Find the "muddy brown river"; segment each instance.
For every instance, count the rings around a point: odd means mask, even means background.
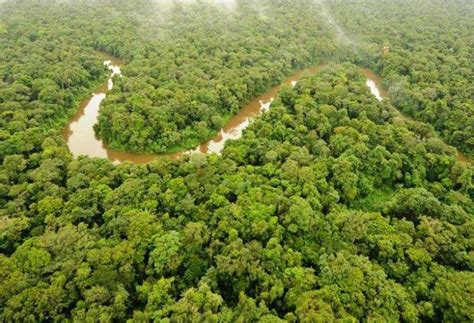
[[[194,149],[178,153],[168,154],[141,154],[116,151],[109,148],[98,138],[93,129],[97,121],[101,103],[106,98],[106,91],[113,89],[113,79],[121,76],[120,66],[123,62],[114,58],[109,58],[104,63],[110,71],[108,82],[104,84],[93,93],[91,97],[81,102],[77,111],[63,131],[63,135],[72,154],[76,157],[83,155],[93,157],[106,158],[116,164],[128,161],[129,162],[141,164],[150,162],[159,158],[166,158],[177,159],[185,155],[196,153],[221,153],[227,140],[240,138],[244,129],[248,127],[252,120],[269,109],[272,101],[283,85],[290,85],[294,86],[303,75],[316,73],[324,65],[319,65],[301,70],[284,80],[281,85],[276,86],[264,94],[253,99],[243,107],[236,115],[232,117],[220,131],[216,137],[202,144]],[[389,95],[381,88],[381,78],[369,69],[363,68],[361,70],[367,78],[366,83],[372,94],[380,101]],[[458,160],[467,161],[465,156],[458,152]],[[406,118],[401,114],[401,118]]]

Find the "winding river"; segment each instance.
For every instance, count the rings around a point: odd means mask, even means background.
[[[120,66],[123,63],[117,59],[110,58],[103,63],[111,72],[108,82],[104,84],[89,98],[80,103],[78,111],[71,119],[69,123],[63,130],[63,137],[66,141],[70,150],[75,157],[83,155],[91,157],[107,158],[113,163],[118,164],[127,161],[140,164],[147,163],[160,158],[166,158],[177,159],[185,155],[196,153],[221,153],[227,140],[240,138],[244,129],[248,127],[252,119],[269,109],[273,99],[284,84],[294,86],[299,79],[306,73],[313,74],[317,72],[322,66],[317,66],[301,70],[287,78],[279,85],[271,89],[263,95],[253,98],[250,102],[243,106],[237,114],[231,118],[214,138],[202,144],[194,149],[182,152],[169,154],[141,154],[117,151],[109,148],[95,133],[93,127],[97,122],[101,102],[105,99],[107,90],[113,89],[113,79],[116,77],[121,77]]]
[[[121,77],[120,60],[113,58],[109,58],[104,63],[110,71],[108,82],[104,84],[89,98],[80,103],[78,110],[63,131],[63,136],[67,143],[70,150],[75,157],[83,155],[93,157],[106,158],[116,164],[128,161],[134,163],[141,164],[150,162],[159,158],[166,158],[177,159],[185,155],[196,153],[221,153],[227,140],[240,138],[244,129],[248,126],[253,119],[270,108],[271,102],[284,84],[294,86],[303,75],[316,73],[323,65],[316,66],[301,70],[284,80],[281,85],[276,86],[264,94],[253,99],[240,110],[236,115],[232,117],[220,131],[216,137],[204,143],[192,150],[170,154],[139,154],[112,150],[96,136],[93,127],[97,122],[101,102],[105,99],[107,91],[113,89],[113,81],[115,77]],[[389,95],[381,88],[381,78],[369,69],[363,68],[361,70],[367,78],[366,84],[374,96],[380,101]],[[458,160],[462,161],[466,158],[458,152]],[[401,113],[400,117],[405,118]]]

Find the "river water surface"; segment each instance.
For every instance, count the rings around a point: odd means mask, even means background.
[[[320,65],[301,70],[284,80],[281,85],[276,86],[264,94],[253,99],[249,103],[242,107],[240,111],[228,121],[215,138],[204,143],[194,149],[178,153],[166,154],[139,154],[112,150],[97,137],[94,131],[94,126],[97,122],[101,102],[105,99],[107,90],[113,89],[113,79],[121,76],[120,66],[122,62],[112,57],[103,63],[108,67],[111,73],[107,83],[103,84],[91,97],[81,103],[77,112],[63,131],[63,136],[67,143],[70,150],[75,157],[82,155],[93,157],[106,158],[116,164],[128,161],[140,164],[147,163],[160,158],[166,158],[177,159],[185,155],[196,153],[221,153],[227,140],[240,138],[244,129],[248,126],[253,119],[269,109],[272,101],[283,85],[295,86],[298,80],[305,74],[313,74],[320,70],[324,65]],[[361,70],[367,78],[366,84],[372,93],[380,102],[389,95],[382,89],[380,77],[369,69],[363,68]],[[467,161],[466,157],[458,152],[458,160]],[[406,119],[400,112],[400,118]]]

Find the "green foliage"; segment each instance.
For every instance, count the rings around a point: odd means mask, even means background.
[[[474,25],[473,18],[474,8],[473,3],[462,1],[421,0],[411,1],[369,0],[348,2],[341,0],[330,3],[330,8],[335,20],[341,22],[340,29],[349,31],[349,37],[356,38],[355,45],[360,60],[377,70],[381,74],[396,107],[415,119],[431,124],[448,142],[472,156],[474,152],[474,99],[472,95],[473,89],[474,72],[472,66],[472,56],[473,40],[471,36]],[[377,57],[367,59],[367,56]]]
[[[86,3],[38,4],[25,3],[2,4],[0,34],[0,136],[0,321],[109,321],[233,322],[430,321],[473,322],[474,170],[471,164],[457,162],[454,150],[440,141],[429,125],[401,118],[395,106],[430,124],[452,143],[449,131],[456,128],[469,138],[469,128],[460,128],[470,117],[469,79],[473,69],[468,63],[469,39],[466,35],[472,4],[453,1],[426,11],[427,1],[401,2],[363,0],[358,2],[268,1],[241,1],[232,13],[210,3],[176,4],[162,8],[166,14],[157,14],[155,5],[144,1],[120,1],[115,4]],[[114,165],[107,160],[83,157],[73,160],[58,132],[79,101],[103,81],[105,72],[98,49],[125,59],[124,75],[104,104],[99,133],[114,145],[139,150],[162,151],[192,144],[210,136],[240,105],[277,83],[294,69],[328,58],[372,65],[384,74],[393,98],[379,102],[370,93],[360,69],[351,63],[329,64],[315,75],[303,77],[295,87],[283,87],[268,112],[252,122],[240,139],[227,143],[222,155],[195,155],[175,161],[160,160],[144,165]],[[351,42],[348,35],[337,35],[336,21],[360,36]],[[435,107],[440,121],[427,120],[428,110]],[[457,145],[469,152],[469,139]],[[366,15],[364,7],[371,13],[369,23],[363,24]],[[449,107],[453,117],[438,112]],[[155,15],[164,20],[148,20]]]
[[[321,21],[312,19],[317,13],[310,1],[302,1],[283,8],[278,4],[271,1],[260,1],[257,8],[250,2],[244,1],[232,11],[210,2],[191,3],[184,8],[178,5],[167,8],[159,5],[150,9],[154,14],[167,16],[159,25],[143,25],[141,32],[142,40],[138,48],[126,47],[133,56],[123,70],[124,78],[120,79],[115,89],[106,99],[101,112],[97,129],[100,136],[114,148],[142,152],[164,152],[193,147],[215,135],[227,119],[238,111],[239,107],[271,86],[279,84],[291,71],[331,58],[338,59],[332,45]],[[286,25],[292,25],[292,29],[283,32]],[[153,15],[145,19],[157,19]],[[126,34],[130,38],[137,36]]]

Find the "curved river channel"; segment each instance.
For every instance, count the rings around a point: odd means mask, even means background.
[[[93,128],[97,121],[101,102],[105,99],[107,91],[113,89],[113,79],[121,76],[120,66],[122,62],[118,59],[111,58],[103,63],[111,72],[108,82],[104,84],[89,98],[80,103],[78,110],[63,131],[63,137],[66,141],[70,150],[75,157],[83,155],[93,157],[106,158],[116,164],[128,161],[134,163],[141,164],[150,162],[159,158],[167,158],[176,159],[194,153],[221,153],[227,140],[240,138],[244,129],[248,126],[253,119],[269,109],[272,101],[284,84],[294,86],[301,77],[306,74],[315,74],[323,65],[307,68],[297,72],[286,79],[279,85],[271,89],[263,95],[254,98],[229,120],[216,137],[192,150],[170,154],[140,154],[116,151],[109,148],[96,135]],[[381,102],[388,94],[381,88],[381,78],[369,69],[363,68],[361,70],[367,78],[366,84],[374,96]],[[458,154],[458,161],[465,158],[462,154]]]

